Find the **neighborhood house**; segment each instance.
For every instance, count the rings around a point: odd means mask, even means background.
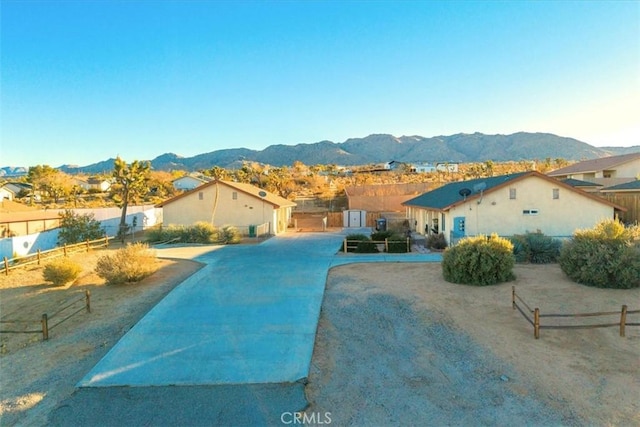
[[[424,230],[426,234],[443,232],[449,244],[455,244],[461,237],[495,233],[505,236],[539,231],[549,236],[562,237],[570,237],[577,228],[590,228],[603,219],[614,218],[617,212],[623,212],[625,208],[540,173],[533,171],[452,183],[421,195],[403,203],[407,211],[407,216],[415,226],[417,231]]]
[[[189,226],[199,222],[207,222],[217,227],[234,226],[242,230],[248,230],[248,234],[258,226],[266,227],[265,232],[269,234],[279,234],[285,232],[291,219],[292,208],[297,204],[293,202],[249,184],[219,180],[215,180],[199,186],[157,205],[163,208],[163,224]]]

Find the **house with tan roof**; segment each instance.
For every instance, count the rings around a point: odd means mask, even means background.
[[[163,208],[163,224],[189,226],[199,222],[207,222],[217,227],[234,226],[250,235],[252,230],[259,226],[263,227],[267,234],[279,234],[285,232],[291,219],[292,210],[296,203],[252,185],[230,181],[214,180],[165,201],[155,206]]]
[[[547,173],[547,175],[558,179],[575,179],[589,182],[607,187],[626,183],[635,180],[640,174],[640,152],[622,155],[605,157],[583,161]]]
[[[535,171],[518,173],[451,183],[402,203],[407,209],[407,216],[418,231],[428,234],[442,232],[450,244],[466,236],[495,233],[504,236],[540,231],[548,236],[561,237],[570,237],[577,228],[591,228],[603,219],[613,218],[627,209],[605,199]]]

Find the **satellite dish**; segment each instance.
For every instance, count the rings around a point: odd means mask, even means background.
[[[465,198],[471,194],[472,193],[470,189],[466,188],[463,188],[459,190],[459,194],[463,197]]]
[[[258,195],[262,198],[263,198],[267,196],[267,193],[264,191],[259,191]]]
[[[473,188],[474,192],[482,192],[487,186],[485,182],[481,182],[479,183],[474,185]]]

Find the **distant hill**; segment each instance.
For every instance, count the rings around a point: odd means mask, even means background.
[[[171,152],[163,154],[150,161],[154,170],[178,170],[195,171],[214,167],[237,168],[244,161],[251,161],[278,166],[288,166],[298,161],[308,165],[322,164],[359,165],[382,163],[393,160],[403,162],[456,162],[513,161],[552,158],[563,158],[569,160],[582,160],[640,151],[640,146],[599,148],[574,139],[546,133],[531,133],[521,132],[509,135],[488,135],[479,133],[432,137],[412,136],[397,137],[386,134],[376,134],[361,138],[352,138],[340,143],[325,141],[308,144],[286,145],[273,145],[259,151],[242,148],[219,150],[184,158]],[[111,171],[113,167],[113,158],[98,163],[82,167],[65,165],[59,168],[65,172],[94,174]]]

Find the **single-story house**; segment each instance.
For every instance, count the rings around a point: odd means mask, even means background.
[[[487,235],[493,233],[504,236],[540,231],[549,236],[562,237],[570,237],[576,229],[592,227],[603,219],[614,218],[617,212],[625,212],[626,208],[535,171],[512,174],[451,183],[402,203],[407,209],[407,216],[419,232],[431,233],[443,232],[449,243],[455,243],[459,238],[481,234]]]
[[[11,201],[17,198],[22,194],[30,194],[32,190],[32,185],[28,183],[14,182],[10,182],[4,184],[0,189],[0,200],[7,200]]]
[[[163,225],[192,225],[198,222],[206,222],[218,227],[230,225],[243,229],[251,226],[266,225],[268,234],[279,234],[286,231],[291,218],[292,209],[297,205],[291,201],[252,185],[248,184],[219,180],[214,180],[165,201],[155,206],[163,208]]]
[[[560,179],[572,178],[587,181],[606,186],[612,186],[635,180],[640,173],[640,152],[612,156],[582,161],[547,173],[546,175]]]
[[[171,182],[176,190],[188,191],[207,183],[212,181],[214,179],[209,177],[202,175],[189,174],[176,179]]]

